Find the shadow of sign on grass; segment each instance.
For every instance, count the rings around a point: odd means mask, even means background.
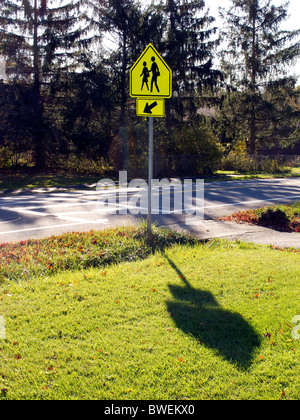
[[[167,303],[167,308],[177,327],[181,329],[184,333],[192,335],[205,346],[215,350],[226,360],[242,369],[246,369],[250,367],[254,353],[259,346],[261,342],[260,338],[251,325],[245,321],[241,315],[237,313],[229,311],[221,307],[211,292],[194,288],[175,264],[172,260],[165,256],[170,265],[182,279],[183,285],[179,286],[170,284],[169,288],[175,300]]]

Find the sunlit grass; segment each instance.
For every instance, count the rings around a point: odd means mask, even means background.
[[[5,278],[0,288],[0,313],[6,319],[6,340],[0,340],[0,398],[5,399],[280,399],[284,398],[299,399],[300,380],[299,376],[300,342],[292,337],[292,318],[299,313],[300,304],[299,275],[299,253],[275,250],[271,248],[236,242],[215,241],[204,244],[178,245],[145,255],[141,261],[116,261],[109,265],[79,270],[59,270],[55,273],[32,274],[18,279]]]
[[[91,267],[104,267],[110,264],[141,259],[147,257],[152,251],[152,247],[147,243],[146,226],[142,225],[136,227],[124,227],[107,229],[102,231],[74,232],[39,240],[31,240],[14,243],[0,244],[0,283],[6,280],[11,281],[27,280],[37,276],[44,276],[68,270],[85,269]],[[156,248],[161,249],[175,244],[196,243],[196,239],[190,236],[167,230],[153,227],[152,232]]]

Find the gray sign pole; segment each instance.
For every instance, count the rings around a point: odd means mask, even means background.
[[[153,167],[153,122],[154,118],[153,117],[149,117],[149,157],[148,178],[148,211],[147,226],[148,238],[150,238],[151,230],[151,213],[152,203],[151,199],[152,189]]]

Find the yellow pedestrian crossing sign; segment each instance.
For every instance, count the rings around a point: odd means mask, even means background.
[[[151,43],[149,44],[134,64],[130,70],[130,96],[139,98],[146,97],[169,98],[172,96],[172,71]]]

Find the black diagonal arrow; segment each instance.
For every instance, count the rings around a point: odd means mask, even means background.
[[[150,105],[149,105],[147,101],[147,103],[144,110],[144,113],[148,114],[152,114],[152,109],[156,107],[158,105],[156,101]]]

